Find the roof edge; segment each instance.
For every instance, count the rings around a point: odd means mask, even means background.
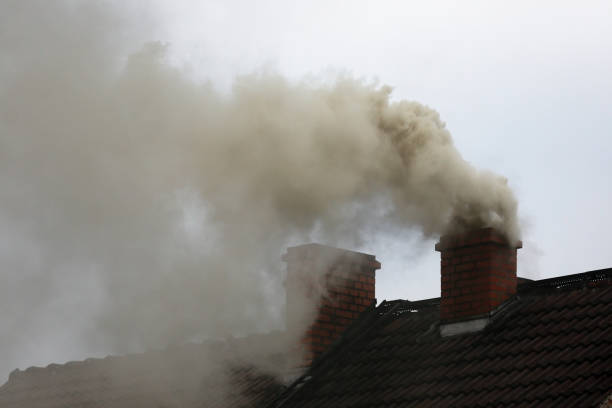
[[[532,281],[524,279],[518,283],[517,293],[526,293],[547,291],[554,290],[573,290],[589,288],[605,287],[612,285],[612,268],[607,268],[575,274],[562,276]]]

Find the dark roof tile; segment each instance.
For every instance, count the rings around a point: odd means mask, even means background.
[[[331,389],[342,392],[342,397],[356,407],[392,406],[413,407],[526,407],[593,406],[602,401],[612,390],[612,294],[611,279],[599,279],[612,274],[608,271],[565,277],[558,280],[535,281],[521,286],[524,290],[481,332],[441,338],[438,333],[437,301],[433,300],[418,302],[396,301],[381,305],[375,312],[382,321],[391,304],[401,309],[414,311],[397,314],[381,327],[353,341],[352,345],[340,349],[323,370],[313,368],[310,373],[313,378],[311,386],[300,389],[294,396],[301,406],[329,406],[328,393]],[[590,287],[589,281],[594,275],[599,278],[597,287]],[[285,406],[294,406],[290,399]]]
[[[274,377],[233,361],[226,366],[215,368],[209,372],[204,363],[215,363],[201,358],[206,352],[208,344],[168,349],[162,352],[150,352],[139,355],[93,359],[61,365],[53,364],[43,368],[35,367],[12,373],[7,383],[0,388],[0,408],[88,408],[111,407],[120,408],[153,406],[176,407],[206,407],[227,406],[227,395],[222,395],[219,377],[224,377],[234,388],[231,399],[234,406],[249,406],[255,401],[265,402],[280,392],[280,386]]]
[[[443,338],[439,334],[439,300],[385,302],[370,313],[375,325],[363,331],[352,331],[354,337],[341,339],[343,346],[314,364],[298,387],[289,387],[279,400],[275,398],[282,388],[272,377],[243,365],[234,365],[226,373],[233,381],[232,406],[251,406],[255,403],[296,407],[415,407],[419,408],[438,407],[596,407],[612,390],[612,270],[608,270],[520,284],[521,292],[499,312],[485,329],[479,332]],[[172,366],[181,368],[185,375],[182,382],[168,375],[164,369],[168,352],[147,353],[139,356],[117,357],[36,368],[14,373],[8,383],[0,388],[0,407],[56,408],[141,407],[227,407],[227,396],[219,391],[219,377],[199,372],[198,346],[190,346],[176,354],[171,360]],[[214,354],[222,354],[222,346],[215,343],[216,350]],[[164,364],[154,362],[161,358]]]

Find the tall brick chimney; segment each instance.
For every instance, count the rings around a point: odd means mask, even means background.
[[[327,350],[332,343],[370,306],[375,304],[375,272],[381,265],[372,255],[330,247],[318,244],[307,244],[289,248],[283,259],[287,264],[287,278],[286,282],[287,298],[287,330],[304,328],[310,323],[308,330],[303,334],[301,343],[303,348],[304,364],[308,364]],[[304,307],[311,308],[315,306],[314,314],[304,315]]]
[[[441,303],[440,308],[441,334],[445,336],[480,330],[487,324],[497,308],[516,294],[517,282],[517,249],[523,247],[521,242],[511,245],[503,235],[491,228],[484,228],[461,234],[443,236],[434,248],[441,253]]]

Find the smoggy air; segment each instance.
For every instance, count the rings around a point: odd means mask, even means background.
[[[1,286],[0,309],[15,311],[2,317],[0,359],[16,367],[23,353],[42,346],[31,338],[53,332],[53,341],[105,352],[129,352],[181,342],[266,331],[283,326],[283,267],[279,257],[288,245],[313,241],[334,245],[340,240],[357,244],[382,232],[418,228],[427,238],[481,226],[496,227],[512,241],[519,239],[516,200],[504,177],[472,166],[455,148],[451,134],[435,109],[414,101],[393,99],[391,87],[345,75],[289,80],[269,69],[235,78],[230,92],[219,92],[213,84],[199,80],[169,62],[166,43],[145,43],[136,52],[124,49],[117,31],[117,16],[102,6],[42,3],[34,16],[28,2],[9,2],[10,13],[0,16],[0,222],[3,232],[2,268],[9,278]],[[65,341],[56,326],[69,328]],[[21,30],[27,21],[27,36]]]

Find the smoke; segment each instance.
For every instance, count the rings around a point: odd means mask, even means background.
[[[517,203],[504,178],[473,167],[461,157],[437,112],[416,102],[391,101],[391,88],[345,76],[290,81],[273,72],[263,71],[236,79],[230,94],[219,93],[211,84],[198,82],[166,61],[167,44],[149,43],[127,56],[131,38],[123,17],[105,3],[35,2],[3,2],[0,18],[0,254],[3,283],[0,288],[1,327],[0,361],[16,366],[33,354],[55,361],[59,344],[67,357],[82,349],[89,353],[124,352],[191,340],[261,332],[283,326],[283,266],[279,258],[287,245],[317,239],[329,243],[358,244],[395,229],[419,228],[427,237],[485,225],[503,231],[510,240],[518,240]]]

